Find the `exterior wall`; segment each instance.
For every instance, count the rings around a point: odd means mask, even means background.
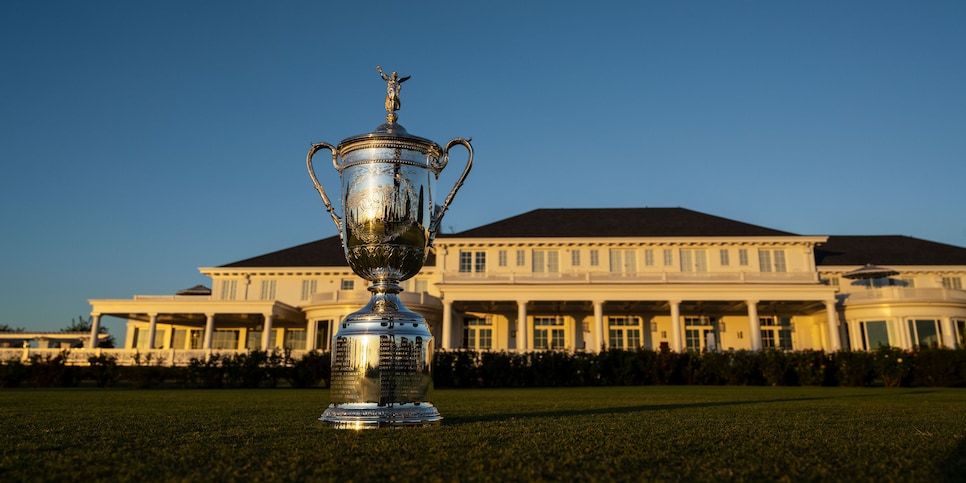
[[[791,321],[792,327],[781,329],[785,348],[833,348],[819,324],[827,324],[827,316],[815,317],[827,310],[825,303],[834,304],[835,289],[819,283],[814,263],[813,247],[825,237],[764,237],[743,239],[726,237],[705,240],[685,239],[447,239],[437,242],[437,278],[441,299],[464,311],[493,318],[499,328],[505,319],[508,337],[494,340],[493,349],[529,350],[545,347],[542,330],[564,330],[563,337],[555,338],[568,350],[594,350],[631,345],[652,349],[666,347],[674,350],[707,348],[708,340],[698,335],[713,332],[715,348],[756,349],[761,347],[757,321],[774,319],[765,309],[783,310],[782,318]],[[550,329],[535,326],[535,322],[551,316],[560,317],[562,324]],[[444,340],[442,347],[461,347],[466,343],[460,334]],[[630,316],[639,321],[635,326],[613,325],[612,320],[625,320]],[[708,317],[708,326],[688,327],[698,317]],[[673,324],[671,304],[680,320]],[[517,319],[522,312],[527,317],[524,325]],[[765,327],[763,333],[777,333],[775,328]],[[497,304],[500,310],[485,310]],[[525,337],[515,335],[523,330]]]
[[[437,240],[436,266],[428,266],[414,279],[404,282],[403,304],[425,317],[440,349],[479,348],[497,351],[522,351],[542,349],[595,351],[612,347],[683,350],[708,350],[710,331],[716,350],[756,350],[773,343],[778,348],[836,350],[840,348],[869,349],[863,323],[884,320],[889,344],[907,348],[917,345],[915,321],[934,320],[940,346],[963,347],[966,328],[966,292],[959,288],[966,280],[966,267],[948,266],[890,267],[900,271],[891,281],[855,282],[843,276],[858,266],[816,267],[813,249],[827,237],[780,237],[545,239],[462,239],[447,237]],[[166,350],[197,350],[197,338],[209,339],[207,318],[213,317],[212,331],[238,330],[238,351],[247,348],[250,332],[262,337],[261,324],[270,319],[274,338],[268,347],[285,347],[286,333],[297,333],[306,349],[328,350],[340,320],[369,301],[368,284],[345,267],[243,268],[200,268],[212,281],[211,297],[138,297],[133,301],[92,301],[96,314],[141,314],[126,320],[125,348],[137,347],[136,335],[151,331],[150,316],[155,314],[155,347]],[[174,331],[184,331],[184,339],[175,340]],[[615,322],[630,318],[639,322],[632,324]]]
[[[899,274],[872,280],[851,280],[842,276],[857,267],[824,267],[820,276],[823,281],[838,288],[843,325],[851,347],[855,350],[874,350],[879,339],[887,339],[889,345],[906,349],[925,345],[964,348],[966,324],[958,324],[966,319],[966,292],[962,289],[966,284],[966,266],[890,266]],[[869,334],[869,323],[876,327],[871,330],[879,334]]]

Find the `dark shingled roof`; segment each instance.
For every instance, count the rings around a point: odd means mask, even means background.
[[[227,268],[258,267],[310,267],[314,266],[327,267],[348,267],[341,244],[340,238],[336,235],[331,237],[239,261],[221,266]]]
[[[796,236],[795,234],[749,224],[681,208],[606,208],[602,209],[538,209],[476,228],[449,235],[440,235],[440,237],[469,237],[492,238],[524,237],[695,237],[750,236]]]
[[[830,236],[827,242],[816,248],[815,253],[817,265],[863,265],[867,263],[888,267],[895,265],[966,265],[966,248],[929,241],[906,236],[892,235],[882,235],[880,236]]]
[[[235,262],[220,266],[226,268],[237,268],[286,267],[349,267],[338,235],[331,237]],[[431,252],[425,264],[432,267],[435,263],[435,255]]]
[[[506,238],[521,237],[578,237],[596,238],[619,237],[711,237],[734,236],[798,236],[792,233],[762,227],[680,208],[617,208],[613,209],[539,209],[455,234],[439,235],[440,239],[451,237]],[[903,236],[888,235],[884,236],[830,236],[828,241],[815,249],[816,263],[821,266],[844,266],[871,263],[882,266],[919,265],[966,265],[966,248]],[[339,236],[327,238],[221,266],[226,268],[299,267],[347,267]],[[425,266],[435,266],[435,256],[431,253]]]

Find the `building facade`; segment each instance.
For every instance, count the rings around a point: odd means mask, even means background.
[[[966,332],[966,249],[908,237],[882,236],[802,236],[679,208],[631,208],[627,209],[539,209],[456,234],[440,235],[422,272],[403,284],[402,303],[426,318],[440,348],[501,351],[638,349],[685,351],[782,349],[787,350],[871,350],[881,345],[909,348],[920,346],[964,347]],[[369,301],[367,282],[350,272],[338,237],[332,237],[217,267],[200,268],[212,281],[212,290],[199,287],[171,296],[139,296],[129,300],[91,300],[94,333],[107,317],[126,321],[123,348],[169,352],[173,361],[207,351],[241,351],[255,349],[329,350],[337,322]],[[880,276],[854,279],[856,270],[870,263],[889,269]]]

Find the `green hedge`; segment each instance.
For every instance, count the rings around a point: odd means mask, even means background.
[[[89,357],[87,366],[69,366],[65,364],[66,354],[51,356],[34,356],[26,363],[16,360],[0,362],[0,388],[21,387],[70,387],[79,385],[84,381],[91,381],[98,387],[107,387],[119,384],[126,384],[136,388],[150,388],[162,385],[189,388],[244,388],[277,387],[283,380],[291,387],[313,387],[326,386],[330,377],[330,353],[310,352],[299,359],[291,357],[290,351],[275,351],[271,352],[259,351],[224,356],[216,354],[205,360],[192,359],[186,367],[170,367],[163,358],[154,358],[149,354],[135,356],[135,364],[130,366],[118,366],[114,357],[105,355]]]
[[[683,385],[879,386],[894,387],[928,386],[941,387],[966,387],[966,351],[932,348],[909,351],[891,347],[884,347],[874,352],[779,351],[775,350],[711,352],[707,353],[640,350],[628,351],[611,349],[600,353],[547,351],[522,353],[437,350],[432,364],[436,388],[470,388]],[[311,352],[295,360],[288,351],[253,351],[248,353],[222,356],[216,354],[205,360],[193,359],[187,367],[168,367],[163,359],[136,357],[134,366],[118,366],[113,356],[90,357],[88,366],[67,366],[65,355],[32,357],[26,364],[16,360],[0,362],[0,387],[73,387],[89,380],[99,387],[127,384],[136,388],[149,388],[161,385],[189,388],[254,388],[277,387],[284,382],[289,386],[302,388],[327,386],[331,375],[330,353]]]
[[[711,352],[707,353],[640,350],[636,351],[610,350],[599,353],[533,352],[519,354],[505,352],[437,351],[434,360],[434,379],[436,388],[593,386],[668,385],[685,385],[864,386],[906,387],[919,386],[966,387],[966,350],[928,348],[909,351],[891,347],[884,347],[874,352],[779,351],[775,350]]]

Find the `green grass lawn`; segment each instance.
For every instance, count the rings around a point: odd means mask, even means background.
[[[0,481],[223,481],[227,480],[440,481],[521,481],[544,480],[615,481],[661,480],[922,481],[966,481],[966,389],[919,389],[768,387],[648,386],[603,388],[468,390],[437,390],[433,399],[445,419],[439,427],[354,432],[327,428],[316,420],[329,402],[327,390],[222,390],[18,389],[0,391]]]

